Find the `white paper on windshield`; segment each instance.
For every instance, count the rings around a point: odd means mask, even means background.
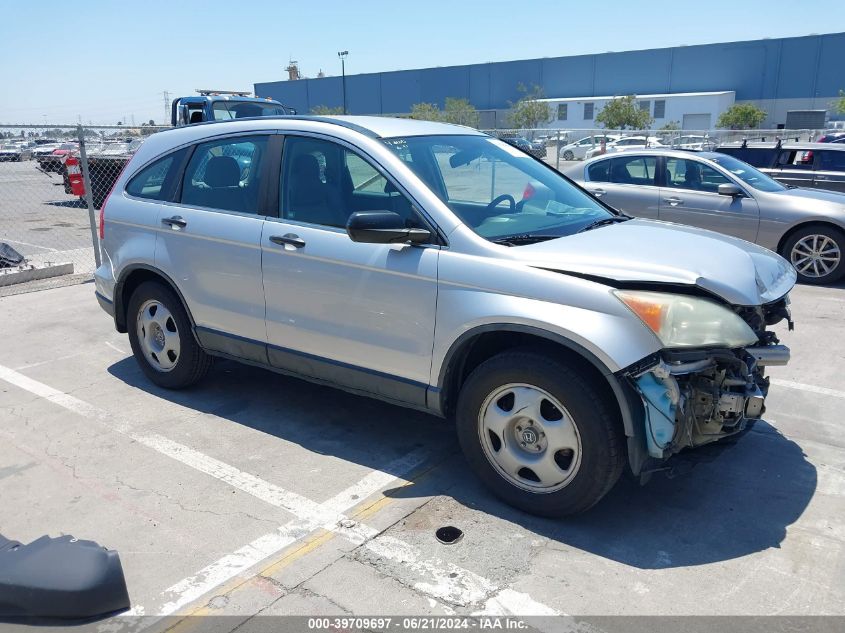
[[[499,139],[491,139],[490,142],[511,155],[518,158],[527,158],[526,154],[517,148]]]

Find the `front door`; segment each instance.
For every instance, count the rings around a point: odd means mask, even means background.
[[[184,172],[178,203],[162,205],[155,259],[157,266],[175,281],[191,310],[201,342],[207,348],[259,361],[265,358],[264,294],[262,289],[260,243],[264,217],[261,200],[264,182],[262,171],[268,151],[269,137],[265,134],[214,139],[196,146]]]
[[[266,221],[261,241],[269,360],[274,366],[354,389],[413,404],[424,404],[430,372],[436,308],[439,247],[356,243],[349,238],[344,227],[351,213],[366,210],[392,211],[404,216],[410,227],[424,225],[407,198],[370,161],[344,145],[327,139],[307,136],[288,136],[285,141],[279,194],[280,218]]]
[[[759,222],[759,211],[756,201],[750,196],[735,197],[720,195],[718,191],[719,184],[738,184],[709,165],[693,159],[665,158],[665,186],[660,188],[659,219],[703,228],[734,236],[752,242],[756,240]]]

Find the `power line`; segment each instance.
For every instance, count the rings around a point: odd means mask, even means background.
[[[166,124],[170,117],[170,92],[166,90],[163,91],[164,115],[163,124],[167,125]]]

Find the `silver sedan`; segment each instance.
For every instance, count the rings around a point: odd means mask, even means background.
[[[845,275],[845,194],[783,185],[749,165],[731,156],[712,152],[695,152],[679,150],[642,150],[595,158],[563,172],[582,184],[589,192],[609,205],[631,215],[696,226],[738,237],[756,243],[779,253],[794,265],[802,282],[818,284],[835,282]]]

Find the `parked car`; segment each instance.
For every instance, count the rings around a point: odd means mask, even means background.
[[[493,492],[518,508],[547,516],[584,511],[608,493],[626,467],[638,476],[657,468],[679,451],[743,435],[762,414],[768,387],[762,368],[788,362],[789,351],[768,327],[789,317],[787,296],[797,277],[788,262],[764,248],[717,233],[621,215],[549,167],[500,140],[462,126],[383,117],[286,117],[183,127],[150,136],[127,165],[101,211],[99,227],[104,264],[95,273],[96,297],[124,333],[146,378],[163,388],[187,388],[208,373],[213,356],[232,358],[456,420],[458,439],[472,469]],[[247,169],[236,157],[250,156]]]
[[[624,151],[643,149],[647,147],[662,147],[662,144],[657,137],[633,136],[628,136],[606,143],[604,150],[601,145],[589,150],[585,153],[585,160],[604,153],[616,153]]]
[[[706,135],[679,135],[681,136],[667,137],[660,139],[662,145],[676,149],[701,150],[711,150],[717,145]]]
[[[42,171],[47,172],[62,173],[64,161],[68,155],[78,152],[78,143],[62,143],[51,152],[38,155],[36,159],[39,167]]]
[[[539,158],[545,157],[545,146],[541,146],[533,143],[522,136],[512,135],[501,135],[499,138],[505,142],[527,153]]]
[[[819,136],[816,142],[823,143],[838,143],[845,142],[845,132],[827,132]]]
[[[558,151],[561,159],[568,161],[584,159],[587,151],[600,146],[603,139],[607,144],[622,137],[619,135],[611,134],[609,135],[595,135],[582,138],[577,141],[561,146]]]
[[[720,146],[716,151],[736,157],[756,167],[761,171],[787,185],[845,192],[845,146],[836,142],[820,143],[801,143],[794,142],[785,144],[757,143],[729,144]]]
[[[0,161],[15,162],[20,162],[26,160],[30,160],[32,156],[32,150],[24,145],[19,143],[6,143],[0,146]]]
[[[839,193],[787,187],[751,166],[731,156],[716,152],[693,153],[675,150],[648,150],[594,159],[566,173],[584,184],[587,190],[612,206],[635,216],[668,221],[714,230],[755,243],[779,253],[794,265],[802,282],[815,284],[835,282],[845,274],[845,195]]]

